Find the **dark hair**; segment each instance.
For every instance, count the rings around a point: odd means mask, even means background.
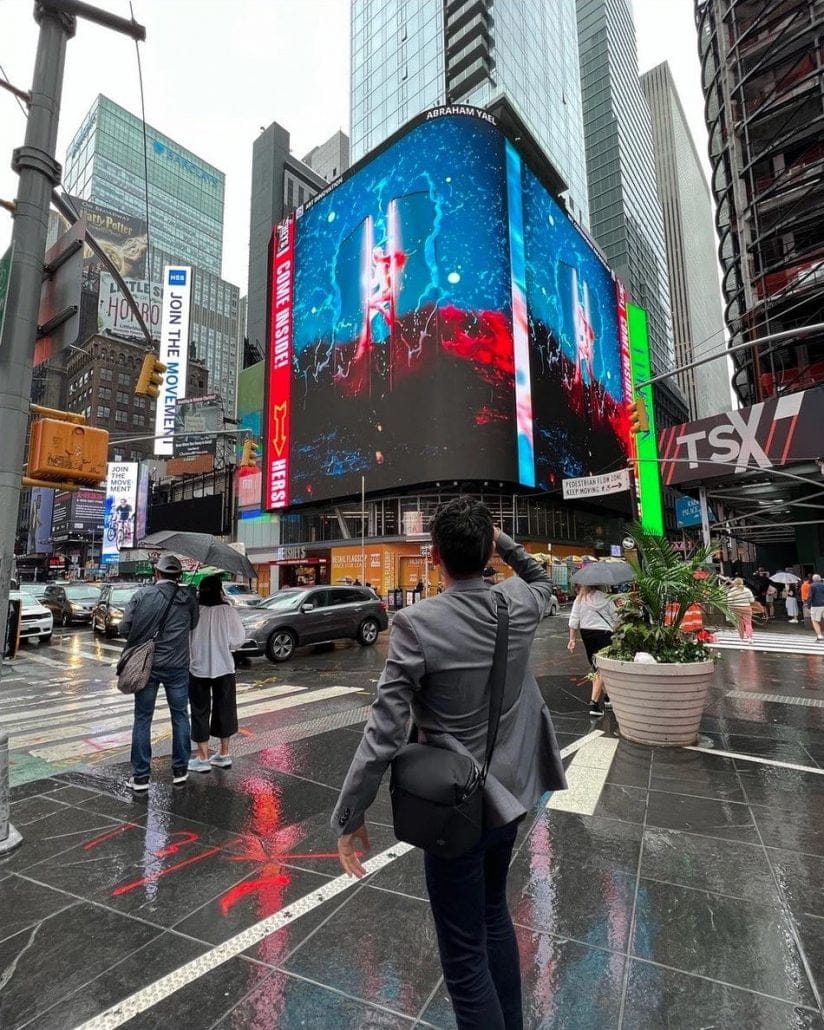
[[[222,586],[223,578],[221,574],[214,574],[204,578],[200,583],[198,591],[198,600],[200,605],[205,606],[214,606],[228,603],[225,598],[222,591]]]
[[[483,503],[465,495],[446,502],[437,510],[431,525],[432,542],[438,548],[444,567],[451,576],[458,578],[481,575],[489,559],[493,542],[493,519],[490,511]]]

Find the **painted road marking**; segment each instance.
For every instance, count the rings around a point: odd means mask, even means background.
[[[288,905],[285,909],[262,920],[164,977],[150,984],[79,1026],[75,1030],[113,1030],[146,1011],[165,999],[314,909],[361,882],[343,873],[304,897]],[[379,871],[414,849],[410,844],[398,843],[363,863],[368,874]],[[602,731],[594,731],[561,750],[562,757],[566,757],[604,735]]]
[[[753,700],[759,702],[796,705],[806,707],[819,707],[824,708],[824,700],[811,698],[752,692],[739,690],[733,690],[726,693],[726,698],[737,700]]]
[[[689,746],[684,749],[715,756],[735,759],[787,769],[824,775],[824,768],[812,767],[752,755],[696,746]]]
[[[726,649],[780,653],[807,654],[818,654],[824,656],[824,645],[817,643],[812,634],[757,632],[752,640],[741,640],[734,631],[714,631],[715,639],[712,646]]]
[[[578,751],[566,771],[568,790],[553,793],[546,807],[550,810],[562,811],[592,816],[599,801],[619,743],[617,738],[602,737],[601,739],[593,740],[584,748]]]

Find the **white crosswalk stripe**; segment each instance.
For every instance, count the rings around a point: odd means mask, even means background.
[[[824,642],[818,643],[813,633],[783,633],[755,630],[753,640],[741,640],[735,631],[722,630],[714,632],[715,640],[712,646],[723,649],[800,654],[819,654],[824,656]]]
[[[39,706],[35,713],[23,704],[15,713],[4,710],[3,727],[9,734],[9,745],[12,752],[26,751],[35,757],[54,762],[70,760],[80,761],[82,756],[123,748],[128,742],[132,723],[133,698],[115,693],[100,693],[97,697],[75,698],[48,706]],[[320,702],[358,692],[358,688],[335,686],[310,691],[305,687],[283,684],[266,688],[240,687],[238,693],[238,714],[241,721],[249,717]],[[159,739],[169,734],[168,718],[160,696],[153,726],[153,739]]]

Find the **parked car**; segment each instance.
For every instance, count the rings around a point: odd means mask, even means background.
[[[84,583],[72,583],[66,584],[48,583],[43,594],[42,603],[52,611],[55,625],[66,626],[76,623],[90,623],[93,609],[99,597],[100,588]]]
[[[265,655],[272,662],[282,662],[290,658],[298,646],[342,639],[354,639],[364,646],[371,646],[376,642],[380,632],[388,628],[388,618],[385,605],[369,587],[323,586],[319,587],[285,589],[267,598],[254,608],[240,615],[249,637],[236,654],[248,656]]]
[[[99,598],[92,612],[91,619],[91,626],[94,633],[111,637],[115,637],[119,635],[121,623],[126,606],[143,584],[137,583],[124,583],[118,582],[105,585],[101,588]]]
[[[558,614],[559,606],[559,601],[554,590],[546,604],[544,612],[544,617],[553,616]]]
[[[11,591],[9,595],[9,601],[19,601],[21,605],[20,626],[20,639],[37,639],[43,643],[48,643],[52,639],[53,625],[53,617],[51,611],[40,602],[38,598],[28,592],[24,584],[24,589]]]
[[[231,605],[242,608],[258,606],[263,599],[262,596],[243,583],[223,582],[223,589],[224,594]]]

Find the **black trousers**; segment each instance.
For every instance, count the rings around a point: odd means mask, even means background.
[[[507,876],[517,829],[517,821],[485,831],[479,845],[456,859],[444,859],[425,854],[426,881],[436,928],[444,979],[451,998],[459,1030],[522,1030],[523,1024],[519,955],[515,933],[506,898]]]
[[[238,729],[236,694],[236,678],[233,673],[212,679],[199,677],[189,674],[189,696],[192,728],[191,737],[195,743],[207,743],[211,737],[227,738],[237,733]]]

